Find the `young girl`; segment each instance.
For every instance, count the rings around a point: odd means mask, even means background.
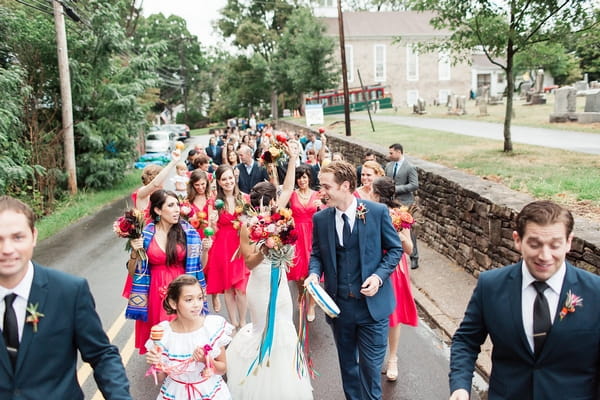
[[[207,315],[207,311],[204,307],[206,296],[197,279],[189,275],[180,275],[169,284],[163,303],[164,308],[168,314],[176,314],[176,318],[170,322],[165,320],[152,329],[152,338],[147,341],[147,362],[161,371],[161,378],[166,377],[161,387],[157,400],[203,400],[208,399],[231,400],[231,395],[222,375],[226,373],[227,367],[225,347],[231,340],[232,327],[223,317],[215,315]],[[157,331],[162,331],[163,335],[156,335]]]
[[[183,199],[187,197],[187,185],[189,180],[188,169],[185,163],[179,162],[176,166],[176,175],[172,179],[175,188],[175,192],[179,197]]]

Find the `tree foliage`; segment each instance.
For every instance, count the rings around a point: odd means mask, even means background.
[[[435,11],[431,23],[436,29],[449,31],[449,36],[437,42],[424,44],[420,48],[426,50],[441,49],[452,50],[455,57],[461,58],[470,57],[470,51],[476,47],[482,48],[489,60],[504,70],[507,78],[507,103],[504,126],[504,152],[512,152],[512,143],[510,130],[512,113],[512,94],[514,90],[514,64],[516,54],[525,52],[533,46],[542,43],[560,42],[563,38],[589,31],[598,26],[598,18],[594,16],[594,6],[592,0],[509,0],[500,2],[487,0],[412,0],[411,4],[414,9],[422,11]]]
[[[111,186],[122,178],[134,154],[138,132],[146,126],[143,98],[156,83],[155,69],[158,58],[157,46],[149,46],[142,50],[133,51],[132,42],[125,32],[125,18],[131,5],[129,0],[92,1],[77,4],[77,12],[83,18],[79,25],[67,19],[67,34],[73,105],[76,160],[79,185],[84,188],[101,188]],[[54,24],[51,16],[15,2],[1,1],[0,6],[0,32],[10,32],[10,35],[2,35],[0,41],[0,77],[2,93],[10,99],[0,104],[1,136],[11,135],[12,145],[2,148],[16,167],[11,169],[3,188],[9,193],[34,199],[34,207],[41,213],[50,210],[53,200],[62,195],[65,187],[60,97]]]

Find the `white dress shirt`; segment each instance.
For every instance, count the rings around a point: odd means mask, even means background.
[[[20,342],[22,337],[26,316],[26,310],[33,279],[34,273],[33,265],[30,260],[27,271],[24,277],[15,288],[10,289],[0,286],[0,326],[3,331],[3,329],[5,306],[4,297],[9,294],[14,293],[17,295],[13,303],[13,307],[17,318],[19,341]]]
[[[354,196],[351,205],[344,211],[342,211],[337,208],[336,209],[335,221],[336,225],[336,231],[339,241],[342,246],[344,245],[343,240],[343,231],[344,221],[341,214],[346,214],[348,218],[348,222],[350,226],[350,232],[353,229],[356,216],[356,210],[358,205],[357,200]]]
[[[536,281],[527,268],[525,261],[523,261],[522,266],[522,317],[523,325],[528,342],[532,351],[534,351],[533,326],[533,308],[537,292],[532,283]],[[549,287],[543,292],[548,302],[550,313],[551,322],[554,323],[560,295],[566,271],[565,262],[556,273],[549,278],[546,282]]]

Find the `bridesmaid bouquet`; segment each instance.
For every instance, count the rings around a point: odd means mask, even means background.
[[[264,249],[266,256],[278,266],[288,269],[292,266],[294,257],[295,244],[297,237],[291,210],[287,208],[282,208],[273,213],[269,214],[252,213],[247,220],[247,225],[251,242],[256,243],[259,248]]]
[[[113,230],[116,234],[119,237],[127,239],[137,239],[141,237],[144,224],[144,213],[136,208],[133,208],[118,218],[113,224]],[[140,259],[148,259],[144,249],[137,250]],[[125,246],[125,250],[131,250],[131,246],[129,240],[128,240]]]
[[[404,229],[410,229],[412,225],[413,225],[415,221],[413,217],[409,211],[408,207],[402,206],[404,207],[390,209],[390,216],[392,220],[392,223],[395,229],[399,232]]]

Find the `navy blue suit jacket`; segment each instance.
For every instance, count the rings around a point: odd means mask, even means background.
[[[388,279],[389,275],[394,271],[402,255],[402,247],[398,234],[393,227],[387,206],[381,204],[359,199],[358,204],[364,204],[367,210],[364,221],[357,217],[355,226],[358,231],[362,282],[374,273],[381,278],[383,284],[374,296],[366,297],[367,305],[372,318],[378,320],[389,317],[395,307],[395,300],[392,287]],[[324,273],[325,289],[335,302],[337,294],[337,272],[336,245],[337,237],[335,219],[335,208],[329,207],[313,215],[313,241],[309,267],[309,273],[320,275]]]
[[[102,327],[87,281],[81,278],[34,264],[34,276],[29,297],[28,304],[38,304],[38,311],[44,314],[38,324],[38,331],[34,332],[32,323],[25,323],[14,372],[2,338],[0,349],[0,399],[64,399],[75,400],[85,398],[77,381],[77,351],[79,351],[83,360],[91,364],[98,387],[106,399],[130,400],[129,385],[118,349],[110,343]]]
[[[214,153],[211,147],[212,146],[206,146],[205,150],[207,154],[212,160],[215,164],[220,165],[222,162],[222,147],[218,146],[215,146],[215,151]]]
[[[481,273],[461,325],[453,337],[450,366],[450,392],[460,388],[470,391],[474,365],[482,343],[489,334],[493,344],[492,367],[488,394],[490,400],[520,400],[524,399],[541,400],[587,400],[598,399],[598,377],[600,369],[600,277],[574,267],[568,263],[555,318],[540,355],[536,358],[528,343],[523,326],[521,301],[522,281],[521,263]],[[577,307],[575,312],[567,314],[561,321],[559,314],[569,290],[583,298],[583,306]]]
[[[261,166],[255,161],[250,175],[249,173],[248,175],[245,164],[241,163],[236,166],[239,171],[238,187],[241,192],[248,194],[254,185],[257,183],[269,180],[267,172],[265,167]]]

